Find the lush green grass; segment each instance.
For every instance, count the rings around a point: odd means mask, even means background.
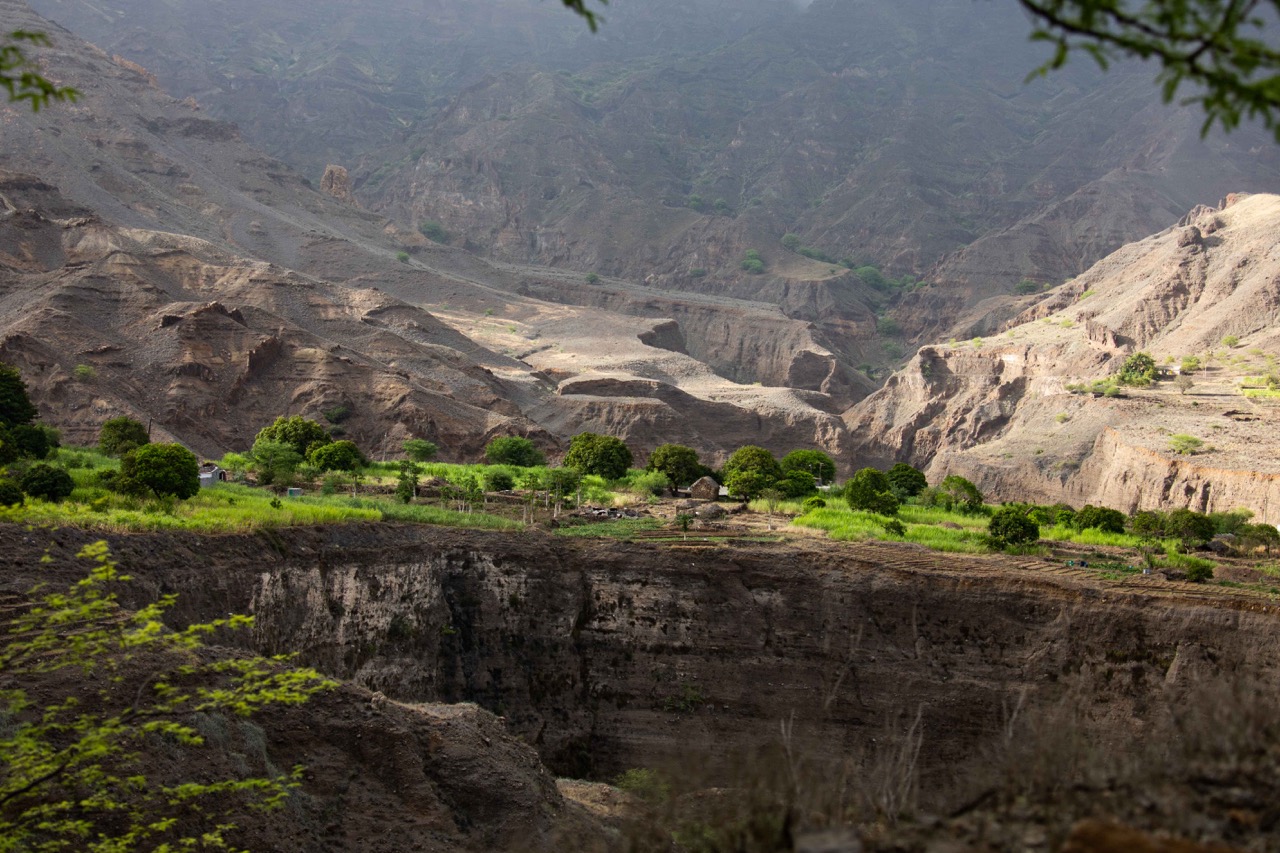
[[[1040,537],[1047,540],[1069,542],[1082,545],[1136,548],[1144,541],[1144,537],[1128,533],[1108,533],[1095,528],[1088,528],[1082,531],[1063,525],[1041,527]]]
[[[958,525],[967,530],[980,530],[985,532],[989,523],[990,519],[986,514],[964,513],[957,511],[947,510],[941,507],[929,507],[910,504],[905,504],[900,507],[899,517],[904,523],[913,524],[929,524],[936,525],[945,522]]]
[[[640,518],[638,519],[620,519],[598,522],[588,522],[558,527],[555,532],[559,536],[589,538],[627,538],[637,533],[662,529],[665,522],[654,518]],[[678,529],[672,528],[672,537],[678,537],[683,535]]]
[[[466,513],[434,506],[418,504],[405,504],[398,501],[355,497],[328,499],[336,501],[354,509],[377,512],[383,520],[397,521],[463,528],[498,530],[523,530],[525,526],[519,521],[483,512]]]
[[[913,542],[938,551],[966,553],[981,553],[990,551],[987,542],[985,517],[950,513],[940,509],[917,507],[904,507],[898,519],[905,526],[905,536],[898,536],[888,533],[883,526],[889,519],[872,513],[852,510],[839,506],[829,506],[801,516],[792,522],[797,526],[826,531],[831,539],[847,541],[860,541],[870,539]],[[963,530],[938,526],[938,521],[950,521],[954,518],[967,521]],[[923,523],[912,519],[930,519]]]
[[[377,509],[346,506],[327,498],[279,498],[279,507],[272,504],[274,496],[265,491],[229,484],[206,489],[187,501],[138,500],[95,489],[76,489],[88,500],[81,502],[75,498],[56,504],[29,498],[24,506],[0,508],[0,521],[45,525],[71,525],[98,529],[128,531],[181,529],[208,532],[232,532],[280,526],[342,523],[382,520],[383,514]]]

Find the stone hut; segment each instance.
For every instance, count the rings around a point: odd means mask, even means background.
[[[690,486],[690,497],[696,500],[715,501],[719,496],[720,490],[720,486],[711,476],[704,476]]]

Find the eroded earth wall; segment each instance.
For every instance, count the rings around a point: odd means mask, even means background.
[[[1277,608],[1251,599],[1210,598],[1189,585],[1153,584],[1148,590],[1122,591],[1016,558],[938,554],[890,544],[642,544],[368,524],[227,536],[160,534],[110,537],[112,550],[135,577],[138,600],[166,591],[180,594],[174,619],[204,619],[245,611],[256,614],[253,645],[269,653],[297,652],[302,661],[400,700],[473,701],[497,713],[560,774],[605,777],[624,769],[708,754],[717,761],[776,739],[781,721],[793,719],[797,742],[824,755],[860,754],[922,715],[925,766],[944,773],[1005,725],[1014,706],[1055,701],[1071,690],[1090,698],[1087,713],[1118,728],[1138,723],[1166,688],[1199,673],[1248,673],[1276,682]],[[80,568],[73,556],[91,534],[6,527],[0,561],[4,589],[23,590],[42,577],[72,578]],[[38,559],[47,548],[54,561],[43,568]]]

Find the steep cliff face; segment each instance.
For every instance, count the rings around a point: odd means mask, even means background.
[[[1229,197],[1222,209],[1199,208],[1176,226],[1112,254],[1083,275],[1036,301],[1000,334],[970,342],[925,347],[884,388],[844,413],[856,457],[882,464],[901,458],[928,470],[935,479],[949,473],[963,474],[997,499],[1092,502],[1127,508],[1253,509],[1267,523],[1280,522],[1274,491],[1279,410],[1266,396],[1245,397],[1240,385],[1275,371],[1280,348],[1280,250],[1274,236],[1280,217],[1280,197],[1258,195]],[[1148,351],[1168,371],[1179,371],[1186,356],[1198,358],[1201,366],[1188,372],[1193,384],[1180,389],[1167,379],[1146,388],[1127,388],[1116,398],[1069,392],[1066,386],[1092,383],[1115,373],[1129,353]],[[1202,439],[1201,452],[1178,458],[1169,441],[1177,433]]]
[[[112,548],[140,583],[140,596],[179,591],[179,620],[247,610],[255,614],[253,645],[265,652],[290,652],[328,672],[403,701],[473,701],[498,714],[559,773],[604,777],[623,769],[698,758],[713,765],[774,740],[779,720],[794,718],[796,746],[820,755],[866,755],[920,712],[926,735],[926,777],[962,762],[1006,723],[1006,710],[1024,700],[1031,708],[1060,699],[1068,683],[1086,697],[1087,712],[1119,733],[1141,719],[1166,684],[1195,676],[1199,661],[1214,660],[1221,671],[1273,679],[1277,665],[1269,650],[1280,637],[1276,609],[1260,598],[1201,598],[1197,590],[1153,582],[1109,587],[1040,563],[931,554],[907,546],[755,543],[740,547],[575,542],[532,533],[517,536],[371,525],[205,538],[177,535],[111,537]],[[84,533],[35,534],[7,528],[2,576],[8,588],[22,588],[43,571],[67,572]],[[49,541],[55,568],[41,571],[36,560]]]

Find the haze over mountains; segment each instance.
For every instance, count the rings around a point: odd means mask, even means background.
[[[350,434],[377,452],[412,434],[441,441],[450,457],[468,458],[496,433],[530,434],[549,447],[584,428],[621,435],[642,452],[668,440],[691,444],[716,459],[743,443],[829,449],[847,470],[869,461],[946,450],[947,465],[1020,423],[1007,412],[937,444],[900,442],[903,376],[851,410],[922,343],[996,332],[1021,312],[1049,312],[1086,289],[1071,283],[1046,297],[1013,293],[1020,281],[1057,286],[1128,242],[1167,228],[1192,208],[1236,192],[1280,191],[1280,151],[1256,128],[1201,139],[1198,112],[1161,105],[1148,68],[1118,67],[1104,75],[1082,64],[1024,84],[1044,56],[1012,2],[817,0],[806,8],[774,1],[614,2],[597,37],[556,4],[506,0],[478,3],[373,0],[206,4],[183,0],[35,0],[36,9],[101,45],[91,49],[11,0],[0,0],[6,25],[52,30],[58,44],[41,59],[50,74],[83,90],[83,101],[37,114],[3,107],[3,206],[1,358],[19,363],[53,418],[85,438],[111,413],[154,417],[163,429],[207,454],[246,447],[257,427],[278,413],[351,408]],[[1025,356],[1072,376],[1097,379],[1127,348],[1099,331],[1101,343]],[[315,189],[330,162],[350,168],[353,196],[338,200]],[[1086,497],[1094,487],[1057,468],[1044,487]],[[1151,314],[1119,275],[1115,310]],[[1268,260],[1242,285],[1267,306]],[[1199,260],[1211,271],[1234,250],[1207,248]],[[990,477],[989,487],[1031,482],[1023,473]],[[75,381],[76,364],[96,367],[96,385]],[[1071,448],[1094,446],[1082,418]],[[742,268],[748,250],[759,253],[762,273]],[[1050,457],[1083,465],[1076,450]],[[1127,322],[1093,319],[1118,333]]]

